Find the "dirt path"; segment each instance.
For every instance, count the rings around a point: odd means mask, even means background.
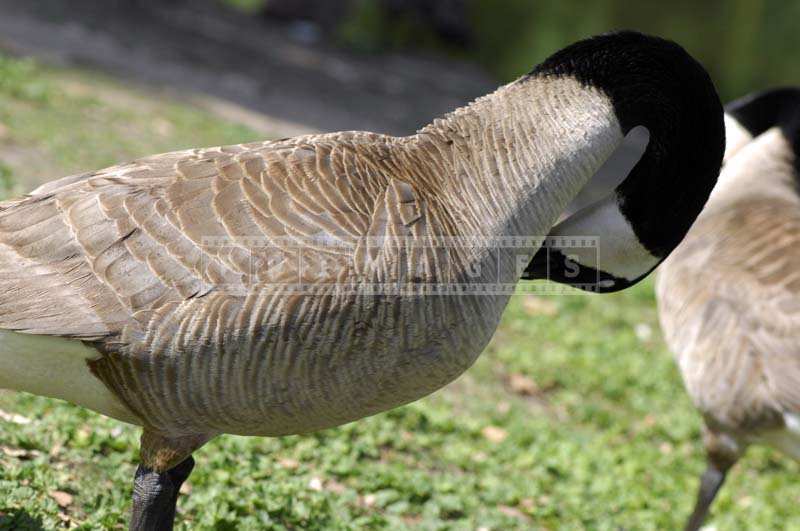
[[[490,90],[495,85],[485,74],[470,65],[446,60],[397,55],[365,56],[350,54],[321,45],[301,45],[292,41],[284,28],[219,8],[212,1],[166,2],[162,6],[144,9],[122,8],[119,1],[75,0],[56,2],[49,0],[0,0],[0,47],[18,54],[31,55],[59,64],[88,65],[113,74],[159,86],[168,86],[191,95],[204,94],[204,105],[260,129],[258,120],[267,120],[263,127],[295,134],[311,130],[367,129],[406,135],[433,118]],[[241,107],[266,116],[243,112]]]

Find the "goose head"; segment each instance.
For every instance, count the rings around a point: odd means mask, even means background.
[[[792,141],[793,135],[800,111],[800,87],[781,87],[753,93],[728,103],[725,107],[725,122],[727,141],[724,159],[726,163],[743,147],[761,134],[774,127],[782,128],[787,139]]]
[[[725,121],[727,142],[722,171],[705,209],[710,215],[719,208],[727,208],[738,199],[759,196],[784,197],[797,197],[800,192],[800,95],[800,87],[783,87],[753,93],[729,103],[725,108]]]
[[[523,275],[523,279],[547,279],[598,292],[617,291],[637,283],[656,267],[681,241],[700,212],[716,182],[725,149],[725,134],[722,106],[713,84],[704,68],[675,42],[631,32],[618,32],[581,41],[558,52],[536,68],[530,76],[572,76],[585,85],[600,89],[608,96],[625,139],[619,148],[572,201],[550,231],[546,242],[533,257]],[[581,247],[571,245],[579,237],[591,237],[593,245]]]

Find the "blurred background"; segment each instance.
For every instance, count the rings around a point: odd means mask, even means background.
[[[523,74],[554,51],[584,36],[628,27],[679,41],[708,68],[724,101],[777,84],[800,84],[800,2],[793,0],[626,1],[618,0],[0,0],[0,196],[13,196],[62,175],[94,169],[157,152],[354,128],[407,135],[434,118]],[[412,405],[349,425],[304,437],[269,439],[222,437],[202,449],[179,509],[180,529],[392,528],[449,529],[650,529],[679,527],[691,506],[703,461],[698,417],[689,402],[658,330],[651,280],[623,293],[606,296],[515,296],[496,335],[474,368],[448,388]],[[0,529],[125,528],[138,430],[53,400],[0,391]],[[710,524],[722,529],[800,529],[798,465],[765,449],[754,449],[736,468],[716,504]]]

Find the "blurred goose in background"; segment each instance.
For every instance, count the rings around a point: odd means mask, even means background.
[[[612,251],[585,265],[628,286],[650,271],[679,243],[702,208],[716,180],[724,149],[723,112],[707,72],[677,44],[628,31],[587,39],[559,51],[522,78],[436,121],[410,137],[395,137],[363,132],[345,132],[159,155],[45,184],[24,198],[0,203],[0,386],[60,398],[142,427],[141,462],[134,480],[132,529],[171,529],[179,487],[194,467],[192,452],[220,433],[273,436],[303,433],[339,425],[416,400],[449,383],[471,365],[493,335],[511,292],[469,292],[470,287],[520,279],[518,249],[483,244],[501,236],[546,235],[562,213],[571,212],[562,223],[594,224]],[[647,128],[650,141],[640,161],[621,183],[593,182],[592,177],[637,125]],[[416,288],[452,283],[467,288],[460,296],[430,295]],[[476,237],[469,245],[448,247],[446,241]],[[538,247],[529,243],[523,266]],[[410,288],[373,292],[375,286]]]
[[[708,203],[685,239],[661,267],[656,286],[660,321],[668,345],[675,354],[687,391],[704,418],[704,443],[707,454],[707,467],[701,479],[695,508],[685,529],[699,529],[727,473],[751,443],[765,443],[800,461],[800,88],[784,88],[748,96],[727,106],[725,119],[728,139],[723,170]]]

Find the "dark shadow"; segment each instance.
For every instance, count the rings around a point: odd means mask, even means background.
[[[44,529],[42,520],[31,516],[25,509],[15,508],[4,508],[0,507],[0,530],[29,531],[43,531]]]
[[[239,528],[236,523],[230,520],[217,520],[214,525],[214,531],[234,531]]]

